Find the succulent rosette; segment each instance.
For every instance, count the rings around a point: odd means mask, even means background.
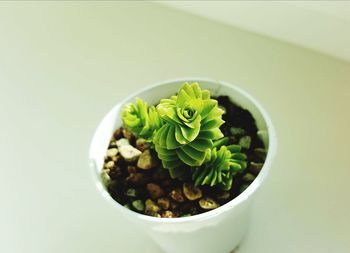
[[[246,161],[247,157],[244,153],[240,153],[241,147],[238,145],[232,145],[226,146],[224,145],[219,148],[215,147],[210,151],[210,157],[209,161],[205,163],[202,167],[198,167],[194,168],[192,175],[192,179],[196,186],[201,185],[208,185],[213,186],[217,185],[223,189],[227,190],[231,189],[232,185],[232,181],[233,177],[236,173],[245,169],[247,165]]]
[[[153,140],[158,156],[162,162],[163,166],[169,170],[172,177],[177,177],[183,173],[183,169],[187,166],[193,167],[202,165],[207,160],[213,145],[213,141],[222,138],[223,134],[219,128],[224,122],[222,119],[223,110],[219,108],[216,100],[210,98],[210,92],[207,90],[202,90],[197,83],[185,83],[179,91],[177,96],[173,96],[168,99],[162,99],[157,107],[158,113],[163,122],[162,126],[155,134]]]
[[[130,103],[126,104],[123,109],[122,114],[122,118],[124,126],[133,132],[137,137],[141,137],[149,141],[151,141],[156,130],[160,128],[162,121],[157,112],[156,108],[153,106],[147,107],[147,103],[136,97],[136,104]]]

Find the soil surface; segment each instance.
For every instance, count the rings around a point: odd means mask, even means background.
[[[153,149],[142,139],[138,139],[128,130],[121,128],[116,130],[110,142],[105,160],[103,171],[101,175],[109,193],[120,204],[136,212],[152,216],[170,218],[190,216],[209,211],[223,205],[236,197],[247,188],[259,173],[266,157],[265,147],[257,135],[257,127],[255,121],[250,112],[236,105],[226,96],[215,97],[219,102],[219,106],[225,111],[223,118],[225,122],[220,128],[224,134],[230,138],[229,144],[238,144],[242,146],[242,152],[247,155],[247,169],[234,176],[232,187],[228,192],[216,187],[204,186],[194,187],[189,179],[180,180],[170,178],[168,171],[162,167]],[[127,150],[120,149],[120,143],[127,140],[135,149]]]

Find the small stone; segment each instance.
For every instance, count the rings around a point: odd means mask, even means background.
[[[158,213],[150,213],[149,215],[154,217],[161,218],[161,215]]]
[[[116,164],[112,161],[108,161],[110,162],[105,163],[104,167],[107,169],[112,169],[115,165]]]
[[[119,151],[121,155],[126,161],[130,162],[135,161],[140,157],[141,153],[141,151],[137,150],[137,149],[130,145],[125,145],[127,146],[123,146],[119,147]]]
[[[163,212],[161,216],[163,218],[173,218],[177,216],[171,211],[168,211],[168,210],[164,212]]]
[[[113,135],[114,138],[118,140],[119,139],[123,137],[122,132],[122,128],[117,128],[119,129],[116,129]]]
[[[183,186],[183,192],[186,198],[191,201],[196,200],[202,197],[202,192],[200,188],[196,187],[193,185],[188,183],[184,183]]]
[[[164,210],[165,210],[169,209],[170,205],[170,200],[167,198],[160,198],[157,200],[157,204]]]
[[[129,204],[125,204],[124,207],[128,209],[130,209],[131,208]]]
[[[137,171],[136,167],[134,166],[130,166],[130,164],[127,168],[128,173],[131,174],[138,172]]]
[[[180,203],[185,201],[185,199],[182,192],[180,188],[178,188],[173,190],[169,193],[169,195],[170,197],[177,202],[181,202]]]
[[[266,159],[267,151],[263,148],[255,148],[254,150],[254,154],[262,160],[264,161]]]
[[[242,148],[249,149],[251,145],[251,142],[252,140],[250,136],[244,136],[239,139],[239,144]]]
[[[250,165],[248,169],[252,174],[257,175],[258,175],[261,170],[263,166],[263,163],[250,162]]]
[[[147,214],[151,214],[158,213],[160,211],[160,207],[153,201],[151,199],[147,199],[145,203],[145,213]]]
[[[122,131],[123,136],[130,141],[132,141],[135,137],[130,130],[124,128]]]
[[[109,148],[116,148],[117,147],[116,140],[112,140],[109,145]]]
[[[148,170],[153,168],[157,166],[158,164],[158,162],[156,158],[154,157],[149,149],[147,149],[141,154],[138,160],[137,165],[140,169]]]
[[[137,149],[143,152],[144,150],[145,152],[145,150],[150,148],[150,143],[146,141],[146,140],[142,138],[138,138],[136,141],[136,145],[135,145]]]
[[[246,190],[249,186],[249,184],[244,184],[240,187],[239,192],[241,193]]]
[[[126,179],[127,181],[132,183],[136,185],[143,185],[147,180],[145,176],[143,174],[139,173],[133,173],[129,175]]]
[[[164,192],[162,188],[158,185],[153,183],[148,183],[146,187],[148,192],[149,192],[150,196],[154,199],[157,199],[163,196]]]
[[[115,157],[118,153],[118,149],[116,148],[110,148],[112,149],[108,149],[107,152],[107,156],[110,157]]]
[[[137,193],[135,189],[134,188],[131,188],[127,189],[127,190],[125,194],[126,196],[131,197],[136,197]]]
[[[174,201],[170,201],[170,206],[172,210],[176,209],[179,205],[180,204]]]
[[[254,181],[255,177],[256,178],[253,174],[249,173],[246,173],[242,178],[243,180],[247,182],[251,182]]]
[[[112,157],[111,156],[111,160],[115,162],[115,165],[117,163],[120,158],[121,160],[121,156],[117,155]]]
[[[127,146],[131,144],[130,143],[129,140],[125,138],[122,138],[116,141],[116,143],[117,147],[119,148],[123,146]]]
[[[115,166],[116,167],[112,167],[114,168],[110,169],[108,173],[111,179],[113,180],[117,180],[122,174],[120,170],[120,168]]]
[[[216,198],[219,200],[226,200],[230,198],[230,193],[226,191],[224,191],[220,192],[219,194],[217,194]]]
[[[133,208],[140,212],[144,211],[145,207],[143,202],[140,200],[136,200],[132,202],[132,204]]]
[[[106,171],[102,171],[101,176],[102,181],[105,186],[108,187],[111,181],[111,179],[107,172]]]
[[[243,135],[245,134],[245,130],[242,128],[235,127],[231,127],[230,130],[231,134],[234,135]]]
[[[200,207],[207,210],[214,209],[220,206],[217,202],[210,198],[206,197],[201,199],[200,198],[199,203]]]

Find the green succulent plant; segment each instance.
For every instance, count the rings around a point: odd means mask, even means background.
[[[218,102],[210,97],[210,92],[207,90],[202,90],[197,83],[185,83],[179,91],[177,96],[173,96],[168,99],[162,99],[157,107],[158,113],[163,122],[162,126],[155,134],[153,140],[158,156],[162,162],[163,166],[169,170],[172,177],[178,177],[183,173],[185,167],[201,166],[209,158],[210,152],[213,146],[213,141],[222,138],[223,134],[219,128],[224,122],[222,119],[223,110],[218,107]]]
[[[219,150],[216,146],[210,151],[210,160],[200,167],[193,168],[192,179],[196,186],[201,185],[208,185],[212,186],[217,185],[223,189],[227,190],[231,189],[234,174],[245,169],[247,165],[246,158],[247,160],[246,154],[240,153],[241,147],[238,145],[230,145],[228,146],[222,145]]]
[[[160,128],[162,124],[162,120],[161,120],[155,107],[153,106],[148,107],[146,102],[142,101],[140,98],[136,98],[136,104],[130,103],[126,104],[123,109],[122,114],[122,119],[124,126],[132,131],[137,137],[141,137],[149,141],[151,141],[156,130]]]

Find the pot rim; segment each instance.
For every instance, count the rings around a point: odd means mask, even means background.
[[[93,179],[99,191],[107,201],[122,212],[123,212],[131,218],[139,219],[148,222],[159,223],[183,223],[194,222],[202,220],[206,220],[215,216],[217,216],[238,206],[245,200],[252,196],[252,195],[259,187],[266,177],[270,169],[277,150],[277,139],[275,129],[269,115],[259,102],[254,97],[244,90],[237,86],[225,81],[199,77],[189,77],[185,78],[177,78],[156,82],[150,85],[146,85],[144,88],[134,92],[112,107],[112,108],[103,118],[100,122],[95,131],[90,145],[89,156],[90,166],[93,173]],[[261,114],[267,126],[268,140],[268,149],[266,159],[260,172],[253,182],[240,194],[232,200],[217,208],[203,213],[187,217],[169,218],[159,218],[141,214],[126,208],[112,198],[103,185],[99,176],[96,172],[97,168],[92,155],[94,143],[97,137],[97,133],[102,124],[102,123],[112,110],[124,104],[129,100],[150,89],[176,82],[203,82],[219,83],[219,84],[235,90],[250,101],[258,110]]]

